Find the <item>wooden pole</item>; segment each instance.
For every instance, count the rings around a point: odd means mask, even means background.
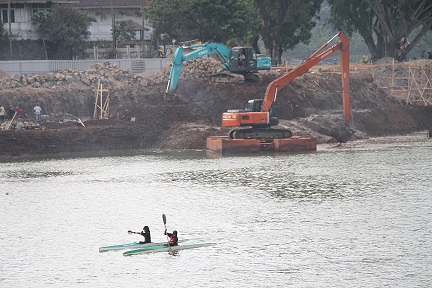
[[[100,119],[104,118],[102,117],[103,113],[103,91],[102,93],[103,89],[103,85],[101,83],[100,86],[100,92],[99,90],[100,94]]]
[[[14,114],[14,115],[10,121],[7,127],[6,126],[6,130],[9,130],[10,127],[17,114],[17,110]]]

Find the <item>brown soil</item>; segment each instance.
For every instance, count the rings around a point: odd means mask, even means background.
[[[205,139],[212,135],[228,135],[229,129],[221,127],[221,115],[225,111],[242,107],[248,99],[263,98],[268,82],[275,77],[274,73],[262,74],[262,82],[258,83],[212,84],[207,79],[181,80],[171,103],[164,102],[165,82],[157,83],[151,79],[144,81],[138,77],[108,79],[105,87],[110,88],[110,120],[87,120],[93,116],[96,85],[80,82],[66,83],[52,87],[34,87],[27,85],[8,89],[4,87],[0,93],[0,104],[22,106],[26,112],[31,111],[35,103],[40,102],[44,113],[49,115],[49,120],[43,123],[45,130],[0,130],[0,156],[12,156],[124,149],[205,149]],[[340,75],[333,73],[307,73],[280,90],[274,108],[274,113],[281,121],[280,126],[291,129],[294,135],[317,138],[318,143],[336,142],[330,135],[331,128],[338,123],[343,122]],[[351,83],[351,104],[353,111],[353,127],[356,131],[352,140],[368,137],[401,134],[425,130],[432,121],[432,111],[430,107],[403,106],[396,102],[374,84],[371,75],[352,74]],[[70,114],[83,120],[85,127],[74,121],[63,121]],[[135,122],[129,121],[135,116]]]

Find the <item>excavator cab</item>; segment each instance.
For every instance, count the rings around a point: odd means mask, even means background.
[[[262,109],[263,99],[251,99],[253,100],[249,100],[245,103],[244,110],[242,111],[253,112],[262,112]],[[262,127],[269,127],[274,125],[278,125],[279,121],[277,117],[273,117],[273,109],[274,108],[270,107],[269,112],[269,123],[268,123],[264,125],[261,123],[257,125],[252,125],[252,127],[257,127],[255,128]]]
[[[230,65],[229,70],[232,72],[253,72],[257,71],[257,61],[255,57],[254,56],[253,49],[250,47],[235,47],[231,49]]]
[[[246,111],[255,112],[259,112],[261,111],[261,107],[263,102],[263,99],[252,99],[254,100],[249,100],[245,103],[244,110]]]
[[[259,77],[257,72],[261,70],[271,70],[271,59],[265,55],[262,54],[258,57],[254,52],[253,48],[249,47],[235,47],[231,49],[230,60],[228,70],[233,73],[242,74],[246,82],[259,82]]]

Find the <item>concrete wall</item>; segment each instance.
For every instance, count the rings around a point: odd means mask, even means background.
[[[45,60],[23,61],[0,61],[0,69],[10,75],[46,74],[49,73],[68,69],[77,70],[85,70],[97,63],[102,63],[109,62],[118,66],[121,68],[126,69],[135,74],[156,72],[160,70],[170,63],[172,59],[166,58],[153,58],[151,59],[113,59],[105,60],[107,59],[95,60]]]
[[[22,40],[18,41],[12,41],[12,54],[11,51],[11,46],[7,45],[0,47],[0,61],[9,60],[42,60],[46,59],[44,46],[41,40],[36,41],[28,40]]]

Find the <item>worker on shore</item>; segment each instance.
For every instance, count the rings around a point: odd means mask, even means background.
[[[16,110],[16,115],[19,120],[20,118],[25,116],[25,112],[24,111],[21,107],[17,107]]]
[[[368,54],[364,54],[362,60],[362,61],[364,64],[368,64],[369,60]]]
[[[35,120],[36,122],[40,122],[41,120],[41,106],[40,108],[39,104],[35,104],[37,105],[34,108]]]
[[[164,235],[167,235],[169,238],[169,242],[165,245],[173,246],[177,246],[178,244],[178,240],[177,231],[175,230],[174,229],[173,233],[167,233],[167,232],[165,229]]]
[[[10,106],[8,110],[8,120],[12,120],[15,114],[15,108],[14,110],[13,106]]]
[[[151,235],[150,230],[148,226],[144,226],[142,231],[140,232],[134,232],[130,230],[129,229],[128,233],[135,234],[139,234],[143,236],[144,237],[144,241],[140,241],[139,244],[142,244],[151,243]]]
[[[5,114],[6,112],[3,106],[1,104],[0,106],[0,123],[3,123],[5,119]]]

